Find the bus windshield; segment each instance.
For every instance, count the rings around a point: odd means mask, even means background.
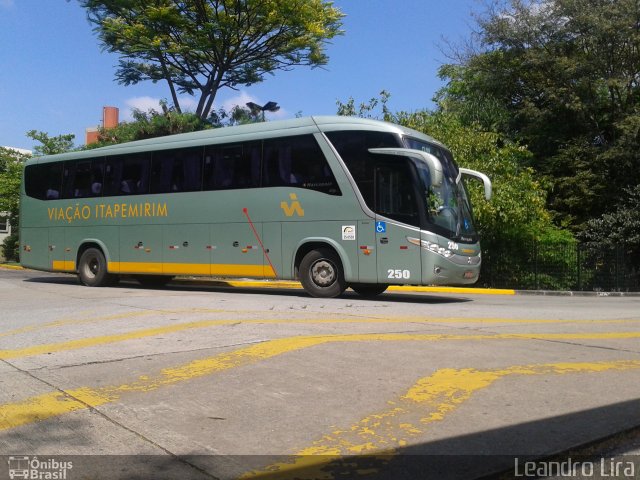
[[[470,243],[477,241],[477,233],[474,226],[471,207],[465,187],[461,179],[458,168],[450,154],[435,145],[408,137],[404,137],[405,147],[427,152],[435,156],[440,160],[443,170],[443,183],[437,187],[432,187],[430,174],[427,164],[417,158],[413,160],[420,182],[419,189],[421,193],[421,201],[424,202],[430,229],[456,241]]]

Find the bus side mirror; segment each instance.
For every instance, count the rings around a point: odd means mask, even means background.
[[[424,161],[428,166],[431,178],[431,187],[438,187],[442,185],[443,179],[443,169],[440,160],[432,154],[418,150],[402,148],[371,148],[368,152],[375,154],[402,156],[417,158]]]
[[[462,175],[475,178],[480,180],[484,184],[484,189],[485,199],[488,201],[492,198],[492,185],[491,181],[488,176],[482,173],[477,171],[464,168],[459,168],[460,173],[461,177]]]

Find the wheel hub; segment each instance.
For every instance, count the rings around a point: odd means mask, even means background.
[[[312,281],[313,280],[315,284],[321,287],[326,287],[330,285],[334,282],[336,278],[336,274],[335,267],[331,263],[326,260],[318,260],[313,266],[311,270]]]

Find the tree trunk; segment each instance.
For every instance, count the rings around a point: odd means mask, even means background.
[[[174,107],[178,113],[182,113],[181,110],[178,99],[174,84],[170,77],[165,61],[160,53],[159,57],[164,76],[169,86],[171,94]]]

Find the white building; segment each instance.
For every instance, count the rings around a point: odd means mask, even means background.
[[[0,212],[0,243],[1,245],[5,238],[11,234],[11,228],[7,214],[4,212]],[[33,153],[29,150],[12,147],[1,147],[11,150],[27,155],[31,155]],[[4,259],[0,250],[0,260],[4,260]]]

